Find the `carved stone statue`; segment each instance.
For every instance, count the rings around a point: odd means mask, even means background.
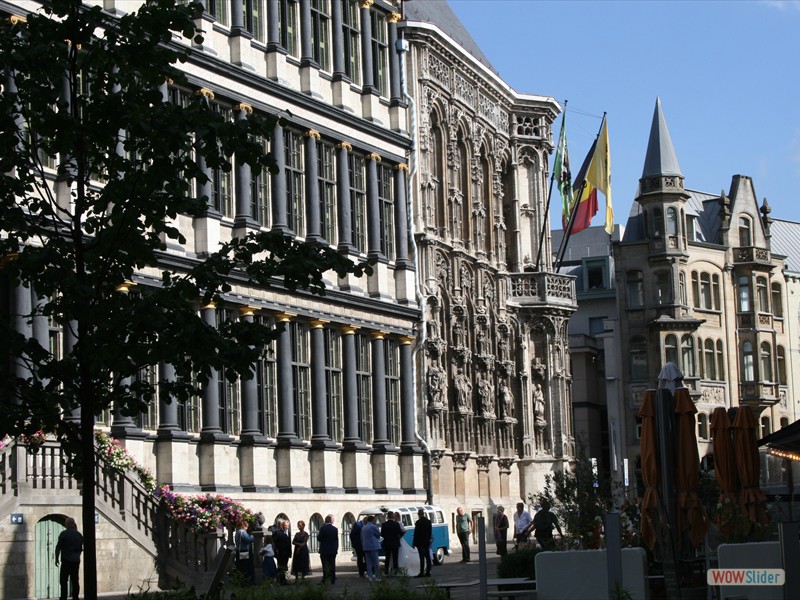
[[[478,382],[478,392],[482,414],[486,416],[495,416],[493,396],[493,386],[488,375],[484,375]]]
[[[545,402],[544,395],[541,383],[537,381],[534,383],[533,392],[534,407],[535,423],[536,427],[542,428],[548,424],[545,418]]]
[[[459,368],[454,380],[457,404],[458,409],[462,411],[471,411],[472,384],[462,368]]]
[[[500,399],[504,417],[509,418],[513,418],[514,414],[514,395],[506,381],[502,381],[500,384]]]
[[[441,409],[444,405],[443,401],[444,385],[444,374],[443,369],[439,366],[434,364],[429,368],[427,381],[429,401],[431,408]]]

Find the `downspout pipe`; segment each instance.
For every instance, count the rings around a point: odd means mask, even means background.
[[[414,205],[415,187],[412,183],[416,177],[417,169],[418,125],[416,111],[416,104],[412,96],[408,93],[406,85],[406,54],[409,48],[408,42],[401,31],[397,41],[396,50],[400,56],[400,82],[403,98],[408,102],[411,127],[412,142],[410,150],[410,167],[408,177],[407,201],[408,205],[407,216],[408,221],[407,226],[409,246],[412,250],[416,262],[418,258],[418,250],[415,239],[415,227]],[[426,332],[424,301],[421,291],[419,282],[420,270],[418,264],[414,276],[416,298],[422,314],[418,323],[417,339],[412,352],[412,382],[414,390],[420,389],[417,385],[418,378],[417,359],[419,350],[424,347]],[[426,504],[432,505],[434,501],[432,486],[432,457],[429,445],[419,430],[418,405],[415,397],[414,408],[414,420],[415,424],[414,433],[417,441],[422,449],[426,464]],[[425,379],[422,380],[421,398],[425,398],[427,394]]]

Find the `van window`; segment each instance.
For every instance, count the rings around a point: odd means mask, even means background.
[[[440,511],[436,511],[433,515],[432,522],[438,524],[444,523],[444,517],[442,512]]]
[[[410,527],[414,524],[411,518],[411,515],[407,514],[401,514],[401,521],[403,526],[406,527]]]

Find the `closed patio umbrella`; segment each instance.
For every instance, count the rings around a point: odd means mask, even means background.
[[[661,481],[661,475],[657,452],[657,444],[655,422],[655,410],[656,390],[646,390],[644,395],[639,414],[642,420],[642,426],[640,444],[640,456],[643,482],[645,486],[644,496],[641,508],[641,531],[642,539],[649,549],[654,549],[657,539],[657,532],[656,527],[660,501],[659,494],[659,485]]]
[[[750,520],[754,524],[767,524],[767,518],[765,507],[766,498],[760,488],[760,464],[755,431],[756,423],[749,406],[740,406],[733,424],[735,443],[735,454],[738,473],[741,486],[739,497],[739,504],[742,511]]]
[[[726,501],[734,505],[738,502],[738,474],[733,444],[731,423],[725,408],[719,407],[713,411],[710,428],[713,441],[713,456],[716,482],[720,492],[719,504],[724,505]],[[723,514],[727,511],[720,511],[717,520],[718,527],[724,535],[729,534],[730,524],[724,521]]]
[[[677,464],[675,470],[675,479],[678,496],[678,531],[686,534],[693,548],[699,545],[709,528],[707,516],[698,496],[699,480],[699,456],[697,446],[695,414],[697,410],[687,388],[677,388],[674,393],[675,401],[675,412],[677,416]]]

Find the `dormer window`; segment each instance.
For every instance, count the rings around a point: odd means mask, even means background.
[[[748,247],[753,246],[752,229],[752,223],[749,217],[743,216],[739,218],[739,243],[740,247]]]

